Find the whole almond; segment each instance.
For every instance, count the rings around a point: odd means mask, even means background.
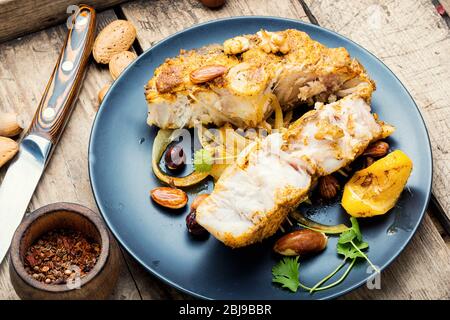
[[[227,70],[228,69],[224,66],[220,65],[207,65],[209,66],[204,66],[197,69],[191,72],[190,77],[191,82],[195,84],[199,84],[207,82],[216,78],[223,75]]]
[[[376,158],[383,157],[388,153],[389,149],[389,144],[383,141],[377,141],[368,146],[368,148],[364,151],[363,155]]]
[[[136,29],[129,21],[123,20],[115,20],[104,28],[99,34],[96,39],[93,46],[93,55],[95,60],[99,63],[106,64],[110,62],[112,56],[117,53],[128,50],[130,48],[136,37]]]
[[[304,230],[295,231],[285,235],[278,240],[275,244],[273,250],[278,253],[285,256],[295,256],[308,254],[317,252],[322,251],[326,247],[328,239],[326,235],[322,233],[307,229],[302,229]]]
[[[111,86],[111,84],[106,84],[105,86],[101,88],[98,94],[98,102],[100,103],[102,102],[104,97],[108,91]]]
[[[10,112],[0,112],[0,136],[8,137],[12,137],[17,135],[22,131],[22,127],[19,124],[18,117],[16,113]]]
[[[19,149],[19,147],[17,143],[13,140],[9,138],[5,137],[0,137],[0,167],[1,167],[7,162],[12,159]]]
[[[131,62],[137,58],[137,55],[133,52],[127,51],[123,51],[112,56],[110,61],[109,64],[109,69],[110,73],[114,80],[118,78],[118,77],[123,71]]]
[[[155,202],[164,207],[172,209],[178,209],[184,207],[187,203],[188,199],[187,195],[183,190],[175,188],[165,187],[160,187],[153,189],[150,193],[151,197]]]
[[[200,194],[194,199],[191,205],[191,211],[193,211],[197,210],[198,207],[202,201],[206,199],[209,195],[210,194]]]
[[[322,177],[319,180],[319,190],[322,197],[323,198],[328,200],[334,198],[337,194],[337,193],[340,188],[339,182],[338,181],[334,176],[330,175]]]

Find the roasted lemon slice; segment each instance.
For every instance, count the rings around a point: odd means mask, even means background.
[[[394,207],[411,173],[413,165],[411,160],[406,154],[399,150],[396,150],[385,157],[375,162],[368,167],[355,173],[345,186],[342,201],[342,205],[349,214],[355,217],[368,217],[385,214],[389,210]]]

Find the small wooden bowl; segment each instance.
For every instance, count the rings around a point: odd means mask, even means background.
[[[120,252],[116,242],[107,229],[99,216],[89,209],[81,205],[69,203],[54,203],[38,209],[24,219],[16,231],[10,249],[10,275],[13,286],[17,294],[23,299],[40,299],[44,300],[51,299],[107,299],[113,291],[118,278],[120,267]],[[38,238],[47,232],[62,228],[81,232],[101,244],[101,252],[97,262],[93,269],[81,279],[79,288],[74,288],[65,284],[46,284],[35,279],[25,270],[24,263],[25,252]]]

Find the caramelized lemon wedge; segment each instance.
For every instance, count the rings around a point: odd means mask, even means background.
[[[400,150],[396,150],[385,157],[375,162],[368,167],[355,173],[345,186],[342,201],[342,205],[347,212],[352,216],[357,217],[369,217],[384,214],[394,207],[400,195],[404,188],[412,170],[413,164],[410,158]]]

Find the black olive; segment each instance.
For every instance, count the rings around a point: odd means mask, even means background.
[[[196,220],[196,215],[195,211],[191,211],[186,217],[186,225],[189,233],[193,235],[198,237],[202,236],[206,236],[209,232],[199,224]]]
[[[165,154],[165,163],[167,168],[171,170],[178,170],[182,168],[185,164],[186,160],[186,156],[183,149],[181,145],[177,144],[175,144],[168,148],[168,149]]]

